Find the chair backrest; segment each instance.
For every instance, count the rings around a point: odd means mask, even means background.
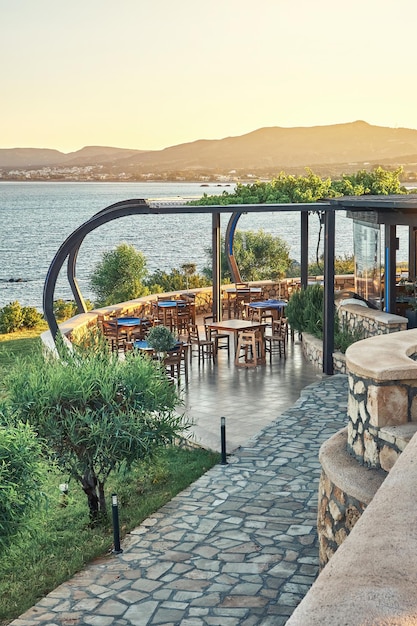
[[[189,342],[192,343],[199,343],[200,339],[199,335],[198,326],[194,324],[189,324],[188,327],[188,334]]]
[[[206,316],[202,319],[204,320],[204,324],[206,339],[211,341],[213,332],[209,327],[209,324],[214,321],[214,317],[212,316]]]
[[[109,320],[103,320],[102,322],[102,326],[103,332],[106,337],[118,337],[118,326],[117,321]]]
[[[184,347],[182,343],[174,347],[174,349],[168,351],[164,359],[164,363],[167,364],[176,364],[180,362],[182,357],[182,353],[184,349]]]
[[[275,337],[285,337],[285,324],[282,323],[282,319],[278,319],[280,320],[274,320],[272,323],[272,335]]]

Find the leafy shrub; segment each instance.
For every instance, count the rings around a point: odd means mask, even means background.
[[[36,327],[42,320],[42,315],[35,307],[27,306],[22,308],[23,322],[22,327],[30,329]]]
[[[5,334],[14,332],[18,330],[23,326],[23,322],[24,318],[22,308],[18,301],[14,301],[0,309],[0,332]]]
[[[64,321],[74,316],[78,313],[76,302],[73,300],[68,300],[58,299],[54,301],[53,306],[54,315],[58,321]],[[88,311],[93,310],[94,306],[92,302],[86,299],[85,304]]]
[[[287,306],[286,313],[290,326],[300,333],[305,332],[312,334],[322,339],[323,329],[323,314],[324,292],[322,285],[313,285],[300,290],[295,291],[292,295]]]
[[[59,299],[54,301],[53,306],[53,311],[55,316],[58,321],[63,321],[72,317],[77,314],[77,309],[75,301]]]
[[[312,285],[304,289],[298,290],[292,294],[286,309],[286,314],[291,327],[301,333],[305,332],[322,339],[323,335],[324,293],[323,287],[319,285]],[[350,345],[364,338],[364,331],[362,325],[359,324],[356,328],[352,329],[345,322],[341,322],[337,314],[335,314],[334,323],[334,348],[344,353]]]
[[[0,549],[5,548],[11,540],[24,526],[29,514],[39,501],[42,474],[40,459],[40,445],[31,427],[27,424],[18,423],[14,426],[8,425],[0,425]]]
[[[323,321],[324,299],[324,290],[322,286],[317,284],[317,285],[308,286],[305,290],[305,309],[304,314],[306,327],[304,331],[322,339],[323,333]]]
[[[166,327],[162,325],[158,325],[151,328],[146,337],[148,343],[155,351],[160,352],[166,352],[174,347],[176,342],[175,338],[171,331]]]
[[[337,322],[335,326],[334,345],[335,350],[339,350],[340,352],[345,353],[348,347],[354,343],[364,338],[364,330],[362,325],[358,324],[356,328],[352,328],[348,326],[345,322],[339,322],[339,318],[335,318],[335,322]]]

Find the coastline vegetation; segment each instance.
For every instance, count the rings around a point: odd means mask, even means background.
[[[269,181],[258,181],[252,184],[246,184],[238,183],[235,190],[231,192],[224,190],[221,195],[215,196],[204,194],[201,199],[190,201],[189,204],[206,206],[215,205],[243,204],[282,203],[306,203],[344,196],[403,194],[410,193],[401,183],[400,177],[403,172],[403,167],[392,170],[385,170],[380,166],[371,171],[361,170],[355,173],[343,175],[340,179],[322,178],[313,172],[310,168],[306,168],[306,175],[294,176],[281,172]]]

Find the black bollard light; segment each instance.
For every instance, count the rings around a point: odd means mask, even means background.
[[[221,417],[221,464],[223,465],[227,464],[226,455],[226,421],[225,417]]]
[[[123,552],[120,546],[120,533],[119,524],[118,503],[117,494],[112,494],[112,516],[113,524],[114,544],[114,548],[112,552],[115,554],[119,554]]]

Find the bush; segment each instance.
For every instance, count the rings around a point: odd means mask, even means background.
[[[344,354],[349,346],[358,341],[364,339],[364,330],[362,325],[360,324],[354,329],[350,328],[345,322],[340,323],[338,320],[340,318],[336,318],[338,323],[336,324],[335,331],[334,346],[335,350],[338,350]]]
[[[322,339],[323,333],[324,289],[319,285],[313,285],[293,293],[287,306],[286,313],[289,325],[300,333],[305,332]],[[345,323],[341,321],[335,311],[334,326],[334,348],[344,353],[350,345],[364,338],[364,333],[362,325],[358,325],[356,328],[352,329]]]
[[[18,359],[5,378],[6,404],[21,420],[30,423],[39,436],[43,438],[61,469],[79,482],[87,497],[92,522],[96,522],[106,511],[104,485],[110,473],[124,465],[128,466],[138,460],[151,458],[157,448],[173,441],[183,432],[187,425],[175,412],[178,401],[177,393],[160,367],[151,360],[131,353],[123,360],[109,352],[104,338],[98,333],[91,332],[80,345],[73,345],[71,352],[62,345],[58,346],[60,359],[51,354],[35,354],[22,360]]]
[[[158,325],[151,328],[148,333],[146,338],[149,345],[157,352],[166,352],[174,348],[176,341],[174,336],[170,330],[166,327],[162,325]]]
[[[294,292],[291,297],[287,306],[286,313],[289,325],[300,333],[305,332],[312,334],[322,339],[323,329],[323,314],[324,292],[322,285],[312,285]]]
[[[18,330],[23,326],[23,322],[24,318],[22,308],[18,301],[14,301],[0,309],[0,333],[6,334],[14,332]]]
[[[53,307],[54,315],[58,321],[64,321],[76,315],[77,315],[78,311],[76,303],[74,300],[67,300],[59,299],[53,302]],[[88,300],[86,300],[85,303],[88,311],[92,310],[95,306]]]
[[[0,550],[10,544],[11,540],[24,526],[29,514],[40,500],[40,488],[42,476],[40,458],[40,446],[31,427],[27,424],[18,423],[14,426],[7,425],[0,425]]]
[[[22,308],[23,322],[22,327],[30,329],[36,327],[42,320],[42,316],[40,312],[34,307],[27,306]]]

